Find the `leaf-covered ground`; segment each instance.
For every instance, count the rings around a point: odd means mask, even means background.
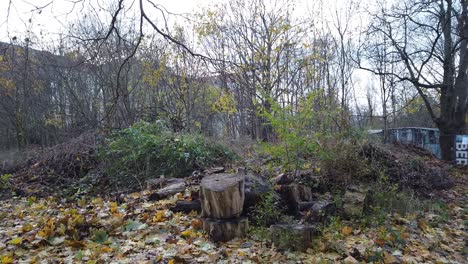
[[[414,213],[408,216],[388,215],[381,225],[374,227],[366,227],[352,222],[334,221],[325,229],[322,237],[318,238],[313,248],[304,253],[296,252],[280,252],[272,244],[256,240],[251,236],[243,240],[236,240],[223,244],[215,244],[210,242],[200,229],[201,221],[196,213],[187,214],[175,213],[167,209],[178,199],[183,199],[182,195],[177,195],[169,200],[154,202],[147,202],[147,193],[135,193],[124,197],[119,203],[98,198],[73,201],[60,201],[55,199],[14,198],[0,202],[0,249],[1,263],[341,263],[356,263],[355,260],[378,263],[467,263],[467,239],[466,230],[467,212],[466,203],[467,194],[465,186],[459,186],[451,190],[440,193],[446,202],[446,210],[437,214],[431,211]]]

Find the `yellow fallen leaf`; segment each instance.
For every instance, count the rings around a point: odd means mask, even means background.
[[[163,222],[165,219],[165,212],[161,210],[160,210],[158,211],[157,211],[155,216],[153,218],[153,222]]]
[[[37,236],[40,236],[42,238],[47,238],[47,235],[45,231],[44,230],[40,230],[37,234]]]
[[[346,226],[341,229],[341,233],[346,236],[350,235],[352,232],[353,231],[352,227]]]
[[[33,225],[27,224],[26,224],[21,227],[21,231],[26,233],[27,232],[31,231],[33,227],[31,226]]]
[[[198,236],[197,232],[194,232],[193,229],[188,229],[182,232],[181,233],[181,237],[184,238],[196,238]]]
[[[110,212],[112,213],[116,213],[118,210],[118,204],[115,202],[110,202],[109,204]]]
[[[93,199],[92,202],[93,203],[96,205],[100,205],[99,206],[103,204],[103,199],[100,197]]]
[[[20,237],[16,238],[15,238],[10,241],[9,244],[14,245],[20,245],[22,242],[22,238]]]
[[[13,258],[11,255],[4,255],[2,256],[1,257],[1,264],[12,264],[14,259]]]
[[[172,259],[167,263],[170,264],[175,264],[175,260],[173,259]]]
[[[113,249],[107,246],[105,246],[101,248],[102,252],[109,253],[113,251]]]

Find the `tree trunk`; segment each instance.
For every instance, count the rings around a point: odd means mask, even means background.
[[[441,155],[442,159],[448,161],[452,161],[455,159],[453,145],[454,147],[456,132],[454,129],[442,128],[440,128],[440,132],[439,143],[441,150]]]

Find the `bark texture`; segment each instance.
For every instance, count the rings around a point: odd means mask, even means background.
[[[242,212],[245,198],[244,181],[244,176],[237,174],[213,174],[202,179],[200,187],[200,198],[202,210],[202,217],[220,219],[229,219],[239,217]]]

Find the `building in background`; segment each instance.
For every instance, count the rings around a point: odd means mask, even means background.
[[[435,156],[438,158],[441,158],[441,150],[439,142],[439,138],[440,134],[439,130],[434,128],[414,127],[402,127],[400,128],[393,128],[387,129],[387,133],[386,142],[389,143],[396,142],[404,144],[409,144],[424,148],[431,152]],[[383,130],[381,129],[379,130],[369,130],[368,132],[369,134],[378,135],[383,137]]]

